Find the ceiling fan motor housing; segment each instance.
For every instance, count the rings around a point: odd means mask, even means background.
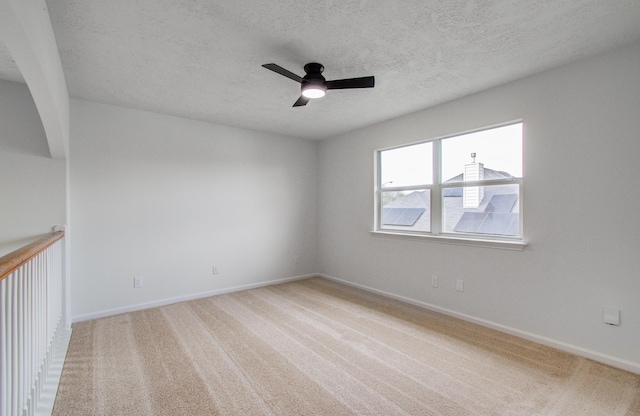
[[[317,63],[309,63],[304,66],[304,70],[306,74],[302,79],[308,82],[315,84],[324,84],[325,78],[321,75],[324,70],[324,65]]]
[[[307,97],[312,98],[317,98],[323,96],[326,91],[325,78],[321,74],[324,69],[323,65],[318,63],[309,63],[304,66],[304,70],[306,74],[303,78],[303,81],[301,86],[302,94]],[[313,92],[308,90],[316,90]]]

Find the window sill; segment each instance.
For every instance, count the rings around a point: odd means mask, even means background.
[[[380,237],[386,237],[427,241],[436,243],[460,245],[479,247],[498,249],[517,251],[523,251],[527,244],[527,243],[519,241],[508,241],[479,239],[450,236],[417,234],[411,233],[406,233],[395,231],[379,231],[369,231],[373,236]]]

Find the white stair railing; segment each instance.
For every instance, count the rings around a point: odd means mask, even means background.
[[[52,356],[55,348],[65,330],[64,313],[64,301],[63,242],[64,232],[59,231],[12,253],[0,259],[0,416],[19,416],[35,414],[51,365]]]

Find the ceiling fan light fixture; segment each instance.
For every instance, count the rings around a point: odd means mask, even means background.
[[[307,98],[313,99],[315,98],[319,98],[323,97],[326,93],[327,88],[324,84],[310,83],[306,83],[302,85],[302,95]]]

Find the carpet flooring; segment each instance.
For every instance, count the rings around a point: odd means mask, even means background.
[[[211,297],[75,324],[52,415],[498,415],[640,415],[640,376],[492,330],[320,278],[300,281]]]

